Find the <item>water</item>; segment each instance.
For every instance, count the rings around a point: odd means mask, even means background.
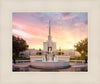
[[[44,55],[42,61],[42,62],[46,62],[46,59]]]
[[[45,55],[44,57],[43,55],[42,62],[58,62],[57,57],[53,57],[55,58],[53,60],[51,56],[47,57],[49,58],[47,61]]]
[[[57,62],[58,61],[56,57],[54,57],[54,62]]]
[[[45,62],[47,61],[37,60],[35,61],[38,62]],[[59,61],[54,61],[57,62],[65,62],[62,60],[57,60]],[[49,62],[51,62],[50,60]]]

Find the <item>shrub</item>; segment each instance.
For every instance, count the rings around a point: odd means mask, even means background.
[[[16,57],[15,60],[29,60],[31,58],[25,57]]]
[[[82,56],[78,57],[70,58],[70,60],[83,60],[87,59],[87,56]]]

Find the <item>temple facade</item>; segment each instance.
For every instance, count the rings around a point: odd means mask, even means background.
[[[43,51],[48,52],[52,51],[50,52],[56,52],[56,43],[52,41],[51,32],[51,21],[49,19],[49,33],[47,42],[43,42]]]

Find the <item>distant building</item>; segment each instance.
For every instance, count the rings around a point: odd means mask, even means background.
[[[62,50],[62,51],[64,54],[63,55],[74,57],[77,56],[81,56],[79,52],[71,49],[69,50]]]
[[[32,55],[36,55],[36,54],[38,50],[34,50],[36,49],[32,50],[34,49],[30,49],[23,51],[19,53],[19,56],[22,57],[28,57]]]

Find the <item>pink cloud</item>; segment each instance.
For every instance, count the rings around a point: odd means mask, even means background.
[[[71,19],[77,16],[78,15],[72,15],[74,16],[68,15],[64,16],[63,15],[62,19],[65,20]]]
[[[54,15],[54,19],[56,20],[60,20],[60,15],[56,15],[58,14]]]
[[[49,35],[47,34],[49,33],[44,31],[48,31],[48,28],[44,27],[42,24],[36,25],[38,26],[33,26],[25,25],[22,23],[17,22],[13,21],[13,29],[19,30],[18,31],[20,30],[20,32],[21,30],[23,35],[23,31],[25,34],[25,32],[31,34],[29,35],[34,35],[38,37],[38,39],[41,35],[45,37],[45,36]],[[20,33],[16,32],[16,33],[20,34],[21,32]],[[14,30],[14,31],[15,31],[16,30]],[[26,34],[26,36],[27,36],[27,35]]]
[[[19,36],[26,38],[32,38],[33,36],[32,35],[20,30],[13,29],[13,31],[12,29],[13,33]]]
[[[30,47],[32,47],[33,45],[33,47],[42,43],[47,40],[48,30],[48,28],[42,28],[45,26],[41,25],[35,26],[24,25],[24,24],[19,22],[13,21],[13,31],[12,29],[13,35],[18,36],[24,39],[25,39],[29,46]]]

